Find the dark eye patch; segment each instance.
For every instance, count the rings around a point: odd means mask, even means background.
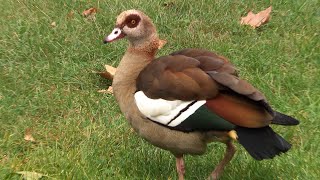
[[[132,14],[133,15],[129,15],[126,19],[124,23],[124,24],[130,28],[134,28],[138,26],[138,25],[141,20],[141,19],[138,15]]]

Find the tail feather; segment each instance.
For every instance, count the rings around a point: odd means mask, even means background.
[[[269,126],[261,128],[247,128],[238,126],[235,130],[236,130],[238,136],[238,140],[241,145],[246,149],[251,156],[257,160],[270,159],[271,159],[277,155],[279,155],[286,152],[291,148],[291,144],[290,144],[284,139],[273,131]]]
[[[298,125],[299,123],[300,122],[296,119],[287,115],[283,114],[279,112],[275,112],[275,114],[274,118],[271,123],[274,124],[289,126],[292,125]]]

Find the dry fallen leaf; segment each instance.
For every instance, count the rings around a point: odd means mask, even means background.
[[[44,176],[46,176],[40,173],[27,171],[21,171],[19,172],[15,172],[18,174],[22,175],[23,179],[28,180],[37,180]]]
[[[113,79],[113,75],[114,76],[116,72],[116,68],[109,65],[105,65],[106,72],[109,72],[112,76]]]
[[[88,9],[83,11],[82,15],[89,20],[95,20],[95,14],[97,13],[97,9],[95,8],[90,8]]]
[[[25,134],[24,139],[27,141],[35,142],[35,140],[32,135],[32,131],[31,128],[27,128],[25,131]]]
[[[113,94],[113,90],[112,86],[109,86],[107,90],[108,93]]]
[[[161,5],[163,6],[169,8],[175,5],[174,2],[166,2]]]
[[[105,89],[99,90],[96,92],[108,94],[113,94],[113,90],[112,86],[109,86],[108,89]]]
[[[51,25],[52,28],[53,26],[53,28],[57,26],[56,22],[53,22],[49,25]]]
[[[109,65],[105,65],[105,71],[101,72],[94,72],[100,75],[102,77],[107,79],[112,80],[114,75],[116,71],[116,68],[113,67]]]
[[[266,9],[262,11],[257,14],[255,14],[251,11],[248,13],[246,17],[242,17],[241,20],[240,24],[245,25],[249,25],[253,27],[254,28],[260,27],[262,25],[268,22],[270,18],[270,14],[272,9],[272,6],[271,6]]]
[[[95,8],[90,8],[88,9],[83,11],[82,15],[85,17],[86,17],[93,14],[97,12],[97,9]]]
[[[107,90],[105,89],[100,89],[102,90],[98,90],[97,92],[102,93],[107,93]]]
[[[159,40],[159,44],[158,49],[160,49],[168,42],[165,40]]]

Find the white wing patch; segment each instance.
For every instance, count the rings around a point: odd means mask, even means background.
[[[151,99],[146,96],[142,91],[139,91],[134,94],[136,104],[141,113],[150,119],[159,123],[169,126],[174,127],[178,125],[186,119],[191,115],[200,107],[206,102],[205,100],[197,101],[184,101],[178,100],[170,101],[162,99]]]

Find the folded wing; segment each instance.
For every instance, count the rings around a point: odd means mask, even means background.
[[[149,64],[140,74],[137,80],[137,87],[138,91],[142,91],[149,99],[162,99],[170,101],[178,100],[183,102],[188,101],[195,101],[206,100],[205,106],[213,113],[235,125],[252,128],[264,127],[271,123],[274,113],[268,104],[263,94],[246,81],[241,79],[237,76],[237,72],[235,68],[226,58],[217,55],[209,51],[196,49],[186,49],[171,54],[171,55],[159,57]]]

